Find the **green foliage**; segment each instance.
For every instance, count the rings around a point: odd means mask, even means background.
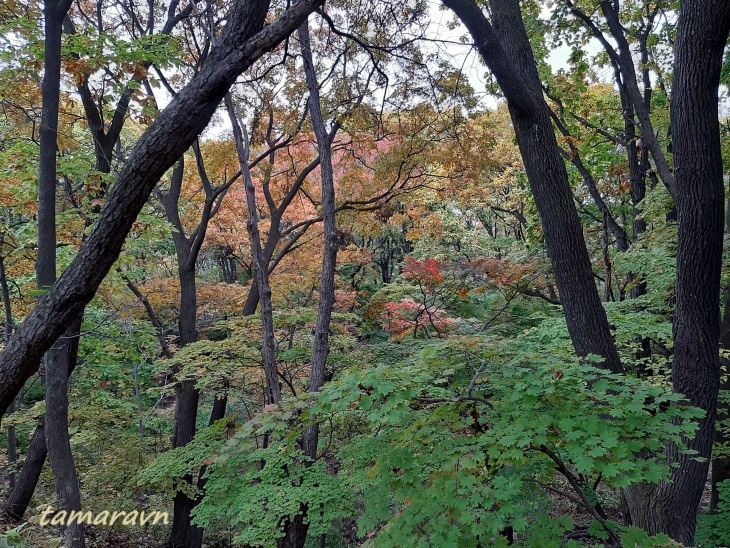
[[[567,521],[553,523],[545,510],[550,506],[542,486],[556,487],[557,476],[574,484],[574,497],[597,502],[596,493],[589,486],[600,479],[613,488],[666,479],[670,468],[659,455],[667,440],[681,444],[684,435],[691,435],[702,412],[679,405],[680,398],[662,387],[605,372],[574,359],[527,352],[508,346],[496,346],[488,339],[467,338],[427,344],[422,351],[400,363],[381,362],[376,354],[373,367],[354,367],[324,389],[310,409],[306,399],[295,405],[309,410],[266,413],[234,437],[209,472],[210,493],[199,510],[202,521],[224,511],[242,527],[245,543],[264,546],[271,544],[271,531],[304,503],[316,508],[320,528],[352,512],[351,503],[330,509],[328,499],[339,491],[343,501],[353,501],[343,493],[360,493],[364,505],[358,521],[361,536],[373,537],[376,546],[474,546],[496,537],[509,525],[537,546],[571,526]],[[342,439],[335,459],[337,476],[318,461],[313,480],[299,474],[304,468],[293,441],[312,419],[331,425],[327,435]],[[253,441],[269,431],[271,447],[255,451]],[[360,432],[344,437],[343,428]],[[265,515],[251,512],[266,507]]]
[[[625,527],[621,536],[621,541],[623,546],[635,546],[643,548],[663,548],[680,547],[681,545],[674,542],[666,535],[662,534],[655,536],[651,536],[644,530],[634,527]]]
[[[192,441],[183,447],[177,447],[160,455],[151,465],[141,471],[137,478],[137,485],[147,488],[152,488],[172,495],[178,491],[183,491],[191,497],[197,496],[198,492],[196,485],[202,467],[210,463],[210,459],[215,452],[220,449],[226,437],[232,418],[223,419],[208,427],[200,430]],[[195,480],[191,483],[184,480],[185,476],[192,476]]]
[[[0,534],[0,548],[7,548],[12,547],[25,548],[31,546],[21,533],[23,533],[23,529],[25,529],[27,524],[22,524],[19,526],[11,529]]]
[[[312,464],[298,451],[279,445],[273,445],[266,449],[242,451],[242,447],[236,443],[235,448],[230,447],[223,451],[211,468],[205,503],[195,510],[195,523],[206,525],[214,518],[222,518],[238,528],[239,533],[233,540],[244,545],[272,547],[277,546],[277,539],[283,536],[283,524],[293,516],[302,514],[305,508],[310,535],[316,536],[329,532],[332,521],[353,515],[352,495],[343,486],[336,476],[329,473],[324,458]]]
[[[730,545],[730,480],[726,480],[718,485],[718,489],[719,501],[716,513],[699,515],[698,520],[696,539],[697,543],[704,548],[721,548]]]

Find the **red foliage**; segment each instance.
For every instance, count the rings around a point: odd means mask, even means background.
[[[404,270],[404,278],[426,286],[431,287],[441,284],[445,281],[445,277],[442,271],[445,265],[439,261],[435,260],[431,260],[417,261],[410,257],[406,258],[406,267]]]
[[[385,304],[386,321],[385,329],[397,338],[402,338],[421,329],[429,331],[434,330],[439,335],[444,335],[455,322],[452,318],[446,317],[445,312],[432,307],[427,309],[424,305],[409,299],[405,299],[398,303],[392,302]]]

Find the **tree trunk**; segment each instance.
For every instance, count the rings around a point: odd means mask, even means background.
[[[12,314],[12,307],[10,299],[10,293],[5,268],[4,257],[0,255],[0,290],[2,295],[5,321],[5,344],[8,344],[12,336],[14,324]],[[14,490],[16,483],[16,478],[15,467],[17,460],[17,443],[15,427],[11,426],[8,429],[8,446],[7,450],[8,466],[8,486],[10,491]],[[22,395],[22,389],[13,401],[8,411],[9,415],[17,411]],[[4,235],[0,235],[0,248],[4,243]]]
[[[13,522],[20,522],[27,509],[33,495],[47,456],[44,421],[37,426],[33,435],[22,467],[17,479],[16,487],[9,494],[0,511],[5,516]],[[68,356],[66,360],[69,368],[68,375],[70,377],[77,363],[79,336],[69,336],[67,348]],[[79,317],[70,325],[67,334],[78,334],[81,330],[83,318]]]
[[[724,0],[684,0],[681,5],[675,54],[675,68],[671,115],[671,121],[675,139],[675,176],[677,184],[678,246],[677,253],[677,288],[672,377],[674,391],[683,394],[691,405],[703,409],[707,415],[700,421],[698,434],[687,444],[706,462],[697,462],[693,456],[679,454],[676,447],[667,447],[668,458],[680,466],[672,472],[672,481],[649,489],[650,498],[642,500],[629,499],[633,524],[654,534],[662,532],[686,546],[693,546],[698,509],[706,482],[713,439],[719,383],[718,341],[720,320],[718,303],[722,257],[724,214],[724,187],[718,116],[718,91],[723,52],[730,29],[730,4]]]
[[[289,204],[285,201],[276,210],[271,212],[271,219],[269,232],[266,244],[263,249],[263,253],[269,276],[273,272],[273,268],[271,261],[275,251],[281,239],[280,228],[281,218]],[[247,316],[255,314],[257,308],[260,300],[258,281],[258,277],[255,277],[243,308],[242,315]]]
[[[481,56],[492,72],[506,97],[531,189],[539,212],[548,253],[551,259],[568,329],[575,349],[579,357],[592,354],[604,357],[603,367],[613,372],[624,371],[610,331],[606,314],[596,287],[579,217],[575,207],[565,165],[562,159],[551,121],[550,110],[543,97],[543,92],[529,40],[521,15],[518,0],[491,0],[493,27],[473,0],[443,0],[444,4],[453,10],[469,31]]]
[[[322,213],[324,228],[324,250],[322,268],[319,306],[316,327],[309,387],[309,392],[318,392],[325,383],[326,363],[330,351],[329,336],[332,309],[335,301],[335,282],[336,258],[338,249],[337,238],[335,192],[331,148],[332,140],[326,127],[322,111],[317,78],[311,50],[308,23],[306,21],[298,30],[300,44],[309,95],[309,109],[318,146],[321,170],[322,192]],[[307,537],[308,525],[306,519],[307,507],[301,508],[301,513],[287,523],[284,537],[279,544],[280,548],[303,548]],[[314,424],[304,432],[302,444],[304,454],[313,462],[317,457],[319,433],[319,424]]]
[[[190,254],[189,242],[182,233],[176,232],[174,236],[178,259],[178,272],[180,283],[180,301],[179,334],[181,347],[196,341],[197,337],[196,321],[197,315],[197,303],[195,273],[195,262]],[[199,392],[195,385],[195,380],[186,380],[179,383],[176,388],[175,426],[173,438],[173,448],[183,447],[192,441],[195,435],[199,400]],[[198,548],[202,545],[203,529],[191,524],[191,513],[196,504],[196,500],[192,499],[182,492],[177,492],[174,498],[173,521],[168,545],[172,548]],[[186,476],[183,481],[192,482],[192,477]]]
[[[70,6],[70,1],[59,2],[48,0],[44,3],[45,31],[45,62],[42,95],[43,108],[40,135],[39,193],[38,216],[38,257],[36,265],[38,289],[48,289],[54,284],[56,277],[56,185],[58,117],[59,113],[62,23]],[[45,439],[54,477],[55,489],[60,509],[67,511],[81,511],[80,490],[68,432],[68,338],[61,336],[44,356],[46,389]],[[77,522],[62,529],[65,545],[74,548],[84,548],[83,524]]]
[[[46,396],[45,435],[48,454],[54,477],[56,494],[58,498],[58,504],[61,509],[67,511],[81,511],[81,500],[79,484],[69,438],[68,425],[68,374],[67,351],[68,339],[62,336],[46,355],[45,365],[46,369]],[[70,547],[79,548],[84,547],[83,524],[75,523],[63,528],[64,544]]]
[[[16,485],[2,506],[2,516],[14,523],[21,522],[33,495],[45,462],[47,454],[44,426],[42,422],[36,429],[31,439],[27,454],[22,468],[16,479]]]
[[[281,389],[277,368],[276,345],[273,318],[273,308],[271,287],[269,281],[269,260],[261,246],[261,240],[258,222],[255,189],[248,163],[249,163],[250,141],[244,133],[230,95],[226,95],[225,103],[233,129],[239,162],[244,179],[247,211],[247,229],[249,236],[253,261],[256,272],[256,285],[261,303],[262,329],[262,351],[263,365],[266,378],[267,404],[277,403],[281,401]],[[254,286],[249,294],[249,301],[252,296]],[[272,229],[270,233],[270,240],[274,237]],[[252,310],[243,310],[245,314]],[[257,308],[254,303],[253,310]]]

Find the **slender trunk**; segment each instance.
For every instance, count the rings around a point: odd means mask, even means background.
[[[309,95],[309,108],[313,127],[317,141],[320,160],[322,188],[322,213],[324,228],[324,249],[321,279],[319,307],[316,326],[310,380],[308,390],[312,392],[318,392],[325,383],[326,363],[330,351],[329,336],[332,309],[335,301],[335,281],[336,259],[338,249],[337,240],[334,176],[331,151],[332,138],[328,133],[321,108],[319,88],[311,50],[308,23],[307,21],[299,28],[298,33]],[[307,509],[305,505],[295,517],[289,521],[285,529],[285,536],[279,543],[280,548],[303,548],[307,537],[308,525],[306,518]],[[319,424],[314,424],[305,431],[302,442],[304,454],[313,462],[317,457],[319,433]]]
[[[175,242],[178,253],[178,271],[180,283],[180,307],[179,326],[180,346],[182,347],[197,340],[196,320],[197,312],[197,303],[195,277],[195,262],[191,260],[186,238],[183,234],[175,233]],[[173,438],[173,447],[183,447],[192,441],[195,436],[199,398],[199,392],[195,385],[195,380],[186,380],[178,383],[176,390],[175,426]],[[203,529],[191,524],[191,513],[197,502],[181,491],[174,496],[173,521],[168,546],[172,548],[196,548],[202,546]],[[192,482],[192,476],[186,476],[183,481]]]
[[[618,55],[624,84],[640,124],[642,132],[643,143],[651,153],[660,177],[671,196],[676,199],[677,191],[676,177],[672,172],[665,157],[654,131],[650,115],[649,106],[644,101],[638,85],[632,52],[619,17],[618,0],[601,0],[601,7],[612,35],[618,46]]]
[[[272,257],[281,239],[281,235],[279,229],[281,218],[285,210],[280,207],[275,211],[271,212],[271,223],[268,238],[263,250],[264,259],[268,269],[268,276],[270,276],[274,268],[271,264]],[[254,279],[241,315],[247,316],[255,314],[257,308],[260,300],[258,277]]]
[[[309,107],[314,130],[317,140],[321,166],[323,220],[324,228],[324,250],[321,279],[319,308],[315,332],[315,337],[309,387],[309,392],[318,392],[324,384],[327,358],[330,352],[329,339],[329,332],[332,310],[335,300],[335,282],[336,260],[338,250],[336,221],[334,176],[331,151],[332,140],[327,131],[321,108],[319,89],[310,46],[308,24],[306,21],[298,30],[308,90],[310,94]],[[318,427],[314,426],[305,431],[304,442],[304,452],[312,459],[316,458]]]
[[[603,232],[601,240],[602,246],[604,265],[606,270],[605,281],[604,299],[606,302],[613,301],[614,299],[612,287],[613,270],[609,246],[608,211],[603,211]]]
[[[10,293],[5,270],[4,257],[0,255],[0,288],[2,295],[5,319],[5,346],[9,343],[12,336],[14,325],[12,315],[12,306],[10,300]],[[15,427],[11,426],[8,429],[8,446],[7,450],[8,466],[8,486],[11,492],[15,488],[16,480],[15,466],[17,461],[17,443]],[[11,405],[8,410],[9,415],[17,411],[22,393],[22,389]],[[0,248],[4,242],[4,234],[0,238]]]
[[[693,546],[698,510],[706,481],[711,456],[720,379],[718,349],[720,319],[718,306],[722,257],[724,216],[724,187],[718,116],[718,91],[723,52],[730,29],[730,4],[724,0],[685,0],[682,4],[678,23],[671,119],[675,140],[675,173],[677,184],[678,243],[677,256],[677,290],[674,326],[674,360],[672,368],[673,391],[684,395],[690,404],[706,411],[695,438],[686,442],[705,462],[699,462],[692,456],[682,454],[672,445],[666,451],[670,461],[679,465],[672,473],[672,481],[649,490],[649,498],[630,497],[631,515],[634,524],[654,534],[662,532],[686,546]]]
[[[225,102],[235,137],[238,157],[244,179],[245,187],[247,214],[247,226],[251,247],[253,260],[256,271],[256,284],[261,303],[262,329],[262,355],[267,385],[267,404],[277,403],[281,401],[281,390],[277,367],[275,332],[274,333],[272,295],[269,279],[268,265],[269,261],[261,246],[261,239],[258,223],[255,190],[250,170],[248,166],[250,143],[248,137],[244,132],[230,95],[226,95]],[[253,285],[252,290],[249,294],[249,300],[253,291]],[[257,306],[253,305],[254,312]]]
[[[134,384],[138,413],[138,430],[141,442],[143,441],[145,434],[145,427],[143,411],[144,411],[139,378],[139,372],[140,364],[136,363],[133,366]]]
[[[38,288],[47,290],[55,283],[56,273],[56,162],[60,88],[60,72],[62,23],[71,2],[58,3],[48,0],[44,5],[45,27],[45,62],[42,95],[43,109],[40,136],[39,194],[38,217],[38,258],[36,266]],[[63,511],[81,510],[81,501],[79,485],[68,434],[68,338],[61,336],[44,356],[46,389],[45,439],[53,473],[58,504]],[[70,547],[80,548],[84,547],[83,524],[75,523],[62,529],[65,544]]]
[[[9,426],[7,435],[8,439],[7,456],[8,461],[7,468],[7,473],[8,487],[10,491],[14,490],[16,483],[16,479],[15,466],[17,462],[17,441],[15,427]],[[18,406],[18,397],[8,409],[9,415],[16,411]]]
[[[33,495],[47,455],[44,425],[42,421],[37,427],[31,439],[25,461],[16,481],[16,485],[2,506],[2,516],[14,523],[21,522]]]
[[[162,352],[168,360],[173,357],[172,353],[170,350],[165,337],[165,332],[162,324],[148,299],[122,270],[120,268],[119,271],[123,277],[129,290],[131,291],[144,307],[146,311],[151,324],[155,327]]]
[[[60,509],[67,511],[73,510],[81,511],[80,489],[69,438],[68,425],[68,374],[67,351],[68,339],[62,336],[47,354],[45,359],[46,375],[46,396],[45,435],[49,458],[54,477],[57,498]],[[83,524],[75,523],[63,529],[64,543],[70,547],[84,547]]]

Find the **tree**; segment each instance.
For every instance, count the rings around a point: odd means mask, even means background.
[[[712,449],[720,378],[718,343],[720,323],[719,296],[724,220],[724,188],[717,101],[723,55],[730,30],[730,5],[721,1],[705,2],[686,0],[681,5],[678,25],[671,116],[675,142],[675,176],[677,188],[678,239],[677,258],[677,302],[674,324],[674,361],[672,367],[672,382],[675,393],[684,395],[690,404],[705,411],[698,433],[687,445],[705,461],[699,462],[670,444],[667,450],[668,457],[679,465],[672,473],[672,481],[644,491],[640,500],[629,500],[632,522],[651,533],[664,532],[685,545],[694,546],[697,512],[707,476]]]
[[[196,263],[211,219],[217,212],[233,180],[226,181],[215,187],[206,172],[200,147],[197,143],[193,147],[195,153],[197,170],[203,187],[205,198],[196,227],[187,235],[180,217],[180,201],[184,176],[184,162],[182,158],[173,171],[169,190],[164,192],[157,187],[156,194],[164,207],[168,221],[174,226],[173,238],[177,256],[178,276],[180,285],[179,330],[179,345],[183,347],[197,340],[197,310]],[[199,398],[199,393],[193,380],[182,380],[176,386],[175,431],[173,437],[173,447],[183,447],[192,441],[195,435]],[[181,491],[175,495],[173,527],[169,544],[174,547],[181,546],[198,546],[202,544],[203,530],[190,524],[190,513],[196,501]],[[223,404],[214,407],[211,423],[224,417],[225,411],[225,399]]]
[[[119,147],[123,128],[132,105],[136,89],[153,60],[159,63],[167,51],[165,47],[155,48],[155,40],[161,41],[170,34],[177,24],[191,13],[193,6],[188,6],[176,14],[178,2],[174,0],[169,7],[167,17],[159,34],[153,35],[155,16],[154,12],[146,14],[150,24],[138,35],[135,30],[142,27],[138,20],[142,17],[131,8],[125,11],[136,24],[129,25],[132,29],[130,38],[134,44],[143,46],[136,52],[140,64],[132,67],[130,80],[122,87],[111,115],[107,110],[108,97],[104,94],[104,88],[118,86],[119,76],[109,78],[108,74],[123,73],[130,68],[128,62],[126,67],[106,67],[106,72],[98,66],[104,58],[103,53],[93,48],[94,41],[89,39],[88,28],[82,36],[77,34],[74,16],[85,25],[92,21],[98,44],[103,42],[102,37],[107,37],[117,48],[126,41],[113,42],[111,33],[102,17],[91,18],[79,8],[78,13],[66,14],[62,18],[64,31],[70,42],[66,47],[66,54],[72,58],[66,60],[65,67],[73,77],[93,143],[94,173],[87,178],[98,184],[86,185],[94,189],[89,195],[77,196],[73,189],[74,177],[72,173],[63,173],[67,194],[72,206],[83,219],[85,228],[91,226],[106,193],[107,177],[112,171],[113,148]],[[3,512],[15,522],[22,518],[34,492],[47,454],[43,426],[39,426],[38,436],[33,438],[37,442],[31,445],[19,476],[20,489],[13,489],[3,505]],[[75,369],[83,316],[74,320],[65,334],[67,368],[69,377]],[[98,90],[92,84],[95,74],[100,72],[104,75]],[[124,52],[115,52],[118,57],[125,58]],[[85,198],[90,204],[90,208],[84,206]],[[103,5],[99,4],[95,7],[101,12]],[[53,177],[54,198],[56,181]],[[56,205],[54,201],[53,207],[54,217]]]
[[[593,273],[564,165],[557,143],[551,121],[550,110],[543,97],[541,84],[517,1],[499,0],[491,3],[493,24],[489,22],[473,0],[445,0],[444,4],[453,10],[471,33],[478,51],[493,73],[507,100],[530,185],[540,214],[545,240],[552,263],[571,338],[579,356],[593,354],[603,357],[606,368],[617,373],[623,370],[593,278]]]
[[[49,289],[56,280],[56,161],[60,90],[62,23],[70,6],[70,1],[66,0],[60,2],[49,0],[44,3],[45,51],[45,69],[42,90],[43,113],[40,132],[38,235],[37,283],[40,289]],[[81,501],[79,485],[68,433],[68,404],[69,347],[73,344],[68,336],[58,339],[44,357],[46,388],[45,440],[51,462],[59,504],[64,511],[81,511]],[[65,543],[74,548],[84,548],[83,524],[77,522],[62,528]]]

